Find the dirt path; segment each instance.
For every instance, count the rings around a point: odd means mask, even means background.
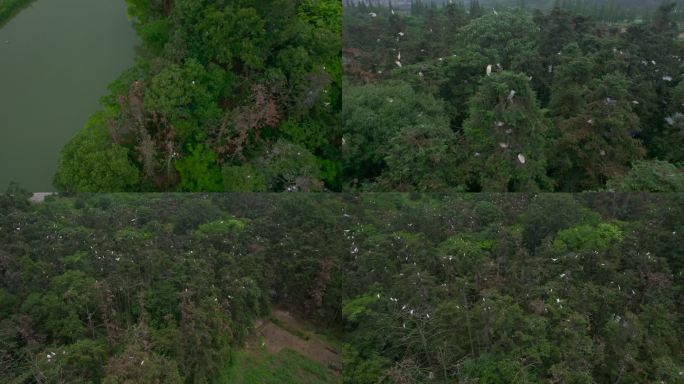
[[[336,373],[340,374],[342,366],[342,357],[341,352],[337,350],[319,336],[310,331],[299,321],[287,311],[278,309],[273,311],[273,316],[280,325],[266,319],[258,321],[256,325],[257,329],[257,334],[262,337],[263,346],[255,346],[265,348],[268,353],[276,354],[284,348],[288,348],[324,365]]]

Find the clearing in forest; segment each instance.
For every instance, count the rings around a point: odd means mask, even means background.
[[[245,348],[236,354],[234,361],[224,374],[224,383],[250,384],[317,384],[340,383],[341,361],[341,351],[321,336],[313,332],[288,312],[283,310],[274,310],[272,317],[257,321],[255,335],[249,340]]]

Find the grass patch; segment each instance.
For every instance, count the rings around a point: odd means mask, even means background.
[[[220,383],[233,384],[340,384],[342,380],[321,364],[309,359],[290,349],[284,349],[275,355],[271,355],[262,350],[256,351],[245,350],[234,353],[232,364],[222,372]]]
[[[310,336],[298,329],[292,327],[287,324],[274,316],[270,316],[268,320],[275,325],[288,332],[295,336],[307,341],[310,339]]]

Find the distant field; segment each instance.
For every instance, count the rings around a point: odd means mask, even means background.
[[[27,5],[34,0],[0,0],[0,26],[5,22],[10,19],[13,15],[21,9],[21,7]]]

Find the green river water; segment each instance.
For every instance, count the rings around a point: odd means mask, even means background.
[[[98,100],[107,93],[107,86],[125,69],[133,64],[138,39],[126,14],[125,0],[37,0],[0,28],[0,194],[4,192],[10,181],[16,181],[28,191],[53,191],[52,182],[60,149],[84,124],[90,115],[99,108]]]

